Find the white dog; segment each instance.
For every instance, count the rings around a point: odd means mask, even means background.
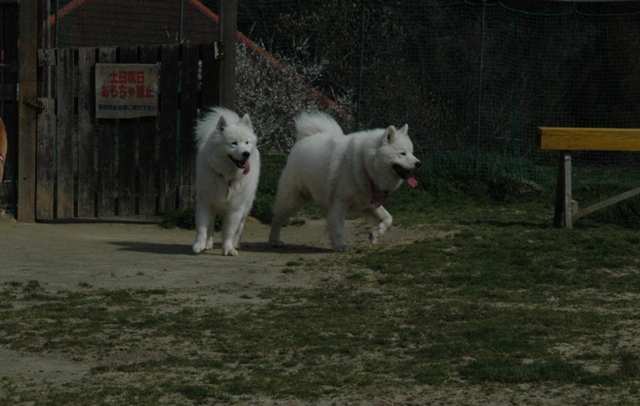
[[[368,238],[373,245],[391,225],[392,217],[382,206],[390,192],[394,191],[404,180],[412,187],[419,185],[411,172],[422,165],[413,154],[413,145],[407,134],[408,124],[398,130],[392,126],[385,129],[378,129],[345,135],[338,124],[330,117],[321,112],[300,114],[295,121],[297,140],[291,151],[279,181],[269,239],[271,246],[283,246],[280,236],[281,226],[305,203],[313,199],[327,211],[327,225],[333,249],[337,251],[349,250],[344,238],[344,224],[347,210],[359,211],[373,218],[377,223]]]
[[[195,129],[197,145],[196,168],[196,237],[192,249],[196,253],[212,248],[215,218],[218,214],[222,216],[222,254],[236,256],[247,217],[253,204],[258,183],[260,168],[260,157],[256,146],[257,138],[252,129],[250,117],[246,113],[241,120],[235,112],[222,108],[214,108],[199,120]]]

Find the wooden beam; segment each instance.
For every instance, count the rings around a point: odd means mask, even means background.
[[[578,211],[574,216],[574,219],[585,216],[591,213],[604,208],[620,202],[627,199],[640,194],[640,188],[633,189],[603,201]]]
[[[590,128],[550,127],[539,127],[539,144],[541,149],[552,150],[588,150],[611,151],[640,151],[640,129]]]
[[[18,162],[18,202],[17,213],[18,221],[25,222],[35,222],[36,169],[36,142],[37,110],[30,106],[37,103],[37,56],[38,20],[37,12],[38,8],[37,0],[21,0],[19,13],[20,33],[19,68],[20,87],[18,113],[19,126],[18,149],[19,153]]]

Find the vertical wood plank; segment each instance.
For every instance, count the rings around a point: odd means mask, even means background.
[[[161,74],[160,107],[159,125],[160,135],[159,158],[159,200],[158,209],[160,213],[166,213],[176,209],[176,151],[177,147],[176,140],[176,130],[179,75],[179,45],[163,45],[161,55]]]
[[[194,206],[195,180],[195,153],[193,131],[194,124],[197,116],[198,102],[198,80],[199,46],[191,44],[183,44],[182,50],[181,94],[180,127],[180,164],[179,207],[184,208]]]
[[[74,131],[73,80],[74,59],[73,50],[69,49],[58,49],[57,57],[57,162],[56,218],[61,219],[74,218],[74,162],[73,139]]]
[[[220,73],[220,62],[216,56],[218,43],[209,43],[203,44],[202,51],[202,88],[201,92],[202,104],[202,108],[205,109],[215,105],[220,105],[219,79]]]
[[[157,178],[156,173],[156,149],[158,132],[156,123],[158,119],[155,117],[144,117],[139,120],[138,128],[139,146],[139,191],[138,210],[139,214],[151,215],[156,213],[156,199],[157,191],[156,182]],[[158,46],[141,46],[140,51],[140,63],[158,63]]]
[[[111,119],[101,119],[96,122],[98,130],[98,186],[97,190],[98,200],[98,217],[106,217],[115,215],[115,198],[114,194],[116,186],[114,169],[116,156],[115,151],[115,140],[117,129],[115,120]],[[108,47],[104,48],[99,48],[98,55],[98,61],[101,63],[116,63],[116,48]]]
[[[118,181],[118,215],[131,215],[135,214],[136,185],[136,178],[137,174],[136,167],[136,135],[137,119],[119,119],[119,126]],[[137,46],[120,47],[120,63],[137,63]]]
[[[78,155],[77,216],[81,218],[92,217],[96,215],[95,199],[96,195],[95,170],[95,149],[96,145],[95,126],[95,98],[94,94],[95,78],[94,73],[96,58],[96,48],[81,48],[78,52]]]
[[[18,108],[20,135],[18,139],[19,160],[18,167],[18,198],[17,217],[20,222],[35,222],[36,171],[36,155],[37,151],[36,140],[37,115],[36,110],[29,106],[27,102],[36,100],[37,76],[37,39],[38,31],[37,0],[22,0],[20,4],[19,22],[20,26],[19,72],[20,84],[19,103]]]
[[[56,123],[55,108],[55,99],[40,98],[39,101],[44,106],[44,110],[38,115],[37,132],[37,159],[38,165],[36,179],[36,209],[35,218],[39,220],[54,219],[54,148],[55,144],[54,139],[56,135],[55,128]]]

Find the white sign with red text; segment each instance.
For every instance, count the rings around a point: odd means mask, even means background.
[[[95,75],[96,83],[96,118],[132,118],[158,115],[159,73],[160,67],[156,64],[103,64],[97,63]]]

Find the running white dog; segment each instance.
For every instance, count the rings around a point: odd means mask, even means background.
[[[257,138],[252,129],[250,117],[246,113],[241,120],[235,112],[222,108],[214,108],[199,120],[195,129],[197,145],[196,168],[196,236],[193,248],[195,254],[212,248],[215,218],[218,214],[222,216],[222,254],[235,256],[240,245],[240,241],[247,217],[253,204],[258,183],[260,168],[260,157],[256,146]]]
[[[327,225],[333,250],[344,251],[349,249],[344,238],[344,224],[347,210],[359,211],[373,218],[377,223],[368,237],[373,245],[391,225],[392,217],[382,206],[389,194],[400,186],[404,179],[412,187],[419,185],[411,172],[422,165],[413,154],[413,145],[408,135],[408,124],[397,130],[394,126],[346,135],[334,119],[320,112],[300,114],[295,121],[297,140],[291,151],[279,181],[269,239],[272,246],[283,246],[280,236],[281,226],[305,203],[313,199],[327,211]]]

